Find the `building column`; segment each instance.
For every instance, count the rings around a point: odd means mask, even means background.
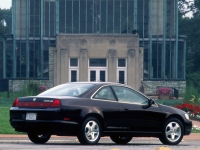
[[[61,71],[60,69],[60,74],[61,80],[60,78],[60,83],[64,83],[68,82],[69,77],[68,79],[69,71],[69,53],[68,49],[61,49],[60,56],[61,63],[60,65]]]
[[[116,50],[111,49],[109,50],[108,51],[108,82],[117,82],[117,76],[116,78],[117,70],[117,62],[116,64],[117,60],[117,54]]]
[[[139,68],[140,78],[142,82],[143,78],[143,75],[144,73],[143,74],[144,70],[143,72],[144,66],[144,60],[143,62],[144,58],[144,49],[145,48],[141,47],[139,49]],[[141,83],[141,82],[140,82],[140,83]]]
[[[136,49],[135,52],[135,87],[138,91],[141,85],[141,72],[140,68],[142,67],[140,67],[141,61],[140,60],[139,49]]]
[[[136,50],[134,49],[129,49],[127,53],[127,85],[128,85],[136,89],[137,89],[136,82],[136,77],[139,72],[137,72],[136,63],[140,63],[138,62],[136,62]]]
[[[56,79],[55,76],[57,74],[54,74],[54,69],[56,65],[57,64],[54,64],[55,55],[54,57],[55,51],[55,47],[49,47],[49,83],[48,88],[50,88],[54,86],[55,85],[54,82],[55,82],[54,79]]]
[[[79,66],[79,81],[88,81],[88,50],[86,49],[81,49],[80,51]]]
[[[53,70],[54,76],[54,86],[58,85],[58,72],[57,74],[58,70],[58,61],[56,60],[59,60],[57,56],[57,49],[55,49],[53,53],[53,55],[54,59],[53,57],[54,65],[54,69],[53,67],[54,72]]]

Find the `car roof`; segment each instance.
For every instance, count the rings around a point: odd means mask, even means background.
[[[143,93],[130,86],[124,84],[112,82],[91,82],[87,81],[89,82],[85,81],[87,82],[69,82],[64,84],[66,84],[70,83],[75,84],[86,84],[90,83],[88,84],[101,85],[115,85],[127,87],[132,89],[138,92],[144,96],[148,98],[147,95],[146,95]]]
[[[118,85],[127,86],[125,85],[120,83],[110,82],[69,82],[65,84],[71,83],[74,84],[87,84],[90,83],[88,84],[102,85]]]

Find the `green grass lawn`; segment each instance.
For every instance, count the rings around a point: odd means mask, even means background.
[[[23,90],[24,91],[16,92],[9,92],[9,98],[11,98],[15,99],[19,97],[27,96],[29,94],[27,92]],[[0,98],[7,98],[7,92],[0,92]],[[31,94],[30,93],[30,95],[31,95]]]
[[[200,130],[194,129],[192,129],[192,133],[200,133]]]
[[[9,120],[9,111],[10,107],[0,107],[0,134],[16,134],[20,132],[17,132],[14,130],[15,129],[11,127]]]

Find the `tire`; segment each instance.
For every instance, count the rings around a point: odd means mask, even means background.
[[[176,145],[180,143],[183,137],[184,129],[182,124],[180,120],[175,118],[170,118],[170,119],[166,121],[162,130],[162,134],[159,138],[162,143],[166,145]]]
[[[51,135],[49,134],[38,134],[35,132],[31,132],[27,133],[29,138],[33,143],[38,144],[44,144],[45,143],[50,139]]]
[[[117,144],[126,144],[132,140],[132,137],[127,136],[129,137],[121,136],[110,136],[111,140]]]
[[[85,119],[82,125],[81,126],[79,133],[77,137],[80,143],[86,145],[92,145],[97,144],[100,139],[102,130],[100,122],[95,118],[94,117],[90,117],[86,119]]]

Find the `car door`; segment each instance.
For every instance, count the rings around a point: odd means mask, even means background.
[[[114,130],[118,130],[120,127],[119,122],[119,118],[118,118],[120,111],[119,107],[118,102],[116,99],[110,86],[104,86],[96,92],[92,99],[96,100],[96,104],[95,105],[99,106],[101,108],[101,112],[102,112],[104,118],[104,122],[105,130],[109,131]]]
[[[120,125],[123,130],[128,131],[139,131],[144,132],[142,131],[154,132],[158,131],[157,132],[161,130],[161,124],[164,119],[165,119],[165,115],[163,114],[162,113],[158,105],[157,104],[153,104],[153,105],[147,108],[143,108],[142,106],[147,105],[149,101],[149,99],[133,89],[121,86],[112,86],[113,91],[116,95],[119,102],[120,116]]]

